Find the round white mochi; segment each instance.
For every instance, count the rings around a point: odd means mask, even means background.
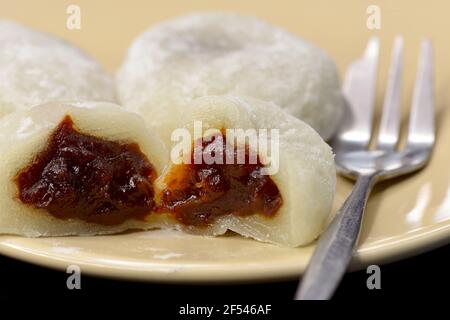
[[[71,117],[76,127],[82,132],[111,141],[128,142],[138,143],[139,147],[155,168],[159,175],[162,171],[164,166],[168,161],[168,154],[163,143],[147,131],[145,124],[139,115],[129,112],[114,104],[97,102],[77,102],[73,103],[51,103],[37,106],[29,110],[12,113],[0,119],[0,161],[1,165],[0,186],[0,234],[17,234],[33,237],[40,236],[89,235],[120,232],[129,229],[145,229],[154,227],[155,223],[144,222],[136,220],[129,220],[119,225],[107,226],[90,223],[75,219],[66,220],[57,218],[49,214],[43,209],[37,209],[22,203],[18,198],[18,189],[14,180],[20,170],[27,167],[33,160],[38,153],[45,149],[50,135],[67,114]]]
[[[58,38],[47,34],[32,30],[16,23],[0,19],[0,117],[15,110],[27,109],[35,105],[53,101],[74,100],[115,101],[115,95],[114,82],[110,76],[104,72],[101,66],[92,58],[80,50]]]
[[[237,96],[248,96],[275,103],[289,113],[307,122],[325,139],[329,139],[336,129],[343,111],[343,101],[338,74],[334,63],[325,52],[300,38],[282,29],[255,18],[226,13],[197,13],[181,17],[158,25],[141,34],[132,44],[125,60],[117,75],[118,94],[122,105],[140,112],[151,125],[158,127],[163,134],[167,136],[184,108],[189,108],[191,100],[202,96],[231,94]]]
[[[224,233],[228,230],[232,230],[244,236],[267,242],[294,247],[308,243],[314,240],[322,230],[331,211],[335,189],[336,175],[333,155],[331,149],[317,133],[308,125],[302,121],[282,111],[276,105],[254,99],[233,97],[216,97],[201,98],[192,103],[193,111],[184,113],[179,127],[188,129],[193,137],[193,121],[202,121],[203,130],[210,129],[267,129],[269,138],[271,129],[279,129],[279,170],[270,178],[276,183],[284,203],[273,218],[268,218],[259,214],[243,217],[229,215],[220,217],[210,228],[181,227],[190,232],[209,235],[219,235]],[[156,182],[157,188],[161,190],[165,188],[165,176],[171,169],[170,165]],[[269,157],[265,157],[258,149],[258,154],[262,161],[266,161],[274,154],[269,151]]]

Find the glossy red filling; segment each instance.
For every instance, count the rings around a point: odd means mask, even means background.
[[[215,150],[222,148],[223,164],[206,164],[203,160],[203,164],[194,164],[194,154],[191,158],[191,164],[181,164],[174,167],[165,181],[167,187],[161,194],[161,208],[171,211],[177,220],[186,225],[206,226],[214,222],[218,217],[231,214],[239,216],[246,216],[254,214],[260,214],[267,217],[273,217],[282,205],[282,198],[278,188],[270,176],[261,174],[262,165],[258,156],[256,163],[251,164],[249,160],[250,156],[248,147],[245,148],[245,164],[237,164],[238,156],[236,147],[232,156],[235,160],[233,164],[226,164],[226,136],[222,135],[219,140],[214,135],[202,141],[203,151],[208,146],[217,143],[221,143]]]
[[[64,219],[75,218],[90,222],[107,225],[119,224],[129,219],[141,219],[151,212],[154,205],[154,191],[152,183],[155,177],[155,170],[136,143],[120,143],[106,140],[78,132],[70,116],[66,116],[52,134],[45,149],[39,153],[30,165],[20,171],[16,178],[19,198],[23,203],[45,210],[56,217]]]

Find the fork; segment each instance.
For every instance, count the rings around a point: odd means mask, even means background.
[[[332,142],[337,170],[341,175],[356,181],[352,191],[326,230],[321,236],[294,299],[318,300],[331,298],[348,267],[357,243],[367,199],[374,185],[381,181],[416,171],[426,166],[430,158],[435,140],[433,72],[433,49],[429,40],[422,41],[418,68],[411,105],[408,132],[405,145],[400,151],[397,147],[400,129],[400,101],[403,49],[403,38],[397,37],[394,43],[387,87],[384,100],[379,132],[374,148],[369,150],[369,144],[371,139],[375,97],[376,74],[378,61],[379,43],[378,38],[370,38],[363,57],[357,60],[348,68],[343,87],[343,91],[348,101],[348,110],[342,125]]]

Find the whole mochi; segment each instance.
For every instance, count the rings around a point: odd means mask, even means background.
[[[149,124],[160,128],[164,135],[168,136],[182,111],[180,108],[189,108],[193,99],[208,95],[221,95],[248,96],[276,104],[286,111],[310,124],[325,140],[330,138],[335,131],[343,112],[344,101],[341,91],[339,78],[334,62],[325,52],[300,38],[280,28],[255,18],[229,13],[194,13],[162,23],[144,32],[131,45],[125,60],[117,75],[117,84],[119,98],[123,105],[143,114]]]
[[[102,68],[99,63],[79,49],[64,41],[52,35],[36,31],[11,21],[5,20],[0,20],[0,117],[17,110],[25,110],[42,103],[57,101],[80,100],[89,100],[115,102],[114,80]]]

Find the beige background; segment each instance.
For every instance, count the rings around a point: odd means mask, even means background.
[[[97,58],[111,73],[119,66],[132,39],[146,28],[160,21],[192,11],[209,10],[220,10],[233,11],[258,16],[282,27],[313,42],[324,49],[335,59],[342,74],[349,62],[361,53],[369,36],[376,35],[381,38],[382,52],[380,63],[379,90],[378,105],[381,101],[383,84],[386,77],[392,41],[395,35],[401,34],[405,37],[406,63],[404,93],[404,104],[409,106],[409,93],[413,85],[419,42],[424,37],[432,38],[435,47],[437,103],[440,108],[448,102],[446,93],[450,88],[450,37],[450,20],[449,16],[450,2],[443,0],[414,1],[350,0],[335,1],[327,0],[138,0],[82,0],[72,1],[50,0],[0,0],[0,17],[15,20],[38,29],[58,35],[76,44]],[[382,19],[381,30],[369,30],[366,26],[367,15],[366,10],[371,3],[381,7]],[[70,30],[66,29],[67,7],[71,4],[78,4],[81,9],[81,30]]]
[[[391,46],[395,35],[402,34],[405,38],[405,72],[403,92],[403,107],[405,116],[415,75],[420,39],[427,36],[434,42],[436,62],[436,99],[438,107],[438,142],[431,162],[427,168],[413,175],[377,186],[369,201],[354,266],[385,262],[420,252],[450,241],[450,172],[449,168],[450,114],[444,113],[450,94],[450,1],[438,0],[416,1],[346,0],[341,1],[309,0],[168,0],[161,1],[113,0],[60,1],[52,0],[0,0],[0,17],[11,19],[60,36],[76,44],[94,56],[111,72],[118,67],[132,39],[146,28],[157,22],[191,11],[206,10],[228,10],[254,15],[270,21],[313,42],[327,51],[336,61],[342,74],[350,62],[361,54],[369,36],[375,35],[381,38],[380,72],[377,101],[380,106],[389,62]],[[160,236],[159,231],[147,234],[131,233],[117,236],[92,238],[31,239],[0,235],[0,253],[41,264],[63,268],[67,263],[75,262],[90,272],[105,275],[164,281],[265,279],[295,276],[304,269],[312,250],[311,246],[294,249],[280,248],[237,237],[221,237],[213,240],[189,236]],[[382,15],[381,30],[371,31],[366,28],[367,8],[371,3],[380,6]],[[68,4],[78,4],[81,8],[81,30],[66,30],[67,8]],[[336,210],[344,200],[353,185],[348,181],[339,177],[335,205]],[[156,249],[175,254],[174,258],[162,261],[157,255],[148,251]],[[64,250],[75,247],[79,251],[62,254],[61,246]],[[148,246],[147,238],[152,237],[152,247]],[[217,247],[222,248],[215,253]]]

